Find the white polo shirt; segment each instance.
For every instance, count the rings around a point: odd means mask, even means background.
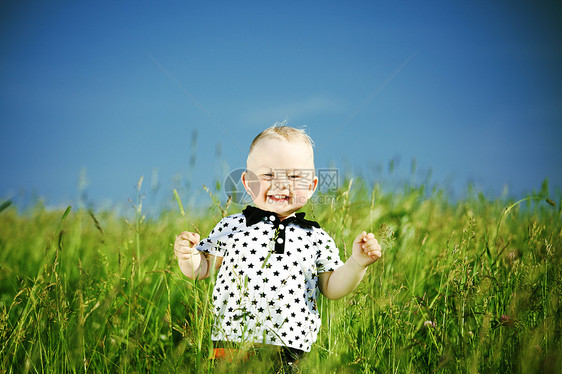
[[[211,340],[229,342],[251,342],[284,346],[308,351],[316,340],[321,321],[316,304],[318,273],[333,271],[342,264],[338,250],[332,238],[315,222],[304,219],[304,213],[298,213],[281,221],[274,214],[249,206],[243,212],[223,218],[211,232],[209,236],[197,245],[198,250],[223,258],[213,290],[213,308],[215,319]]]

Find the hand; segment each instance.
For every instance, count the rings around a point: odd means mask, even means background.
[[[190,232],[184,231],[177,236],[174,244],[174,248],[175,254],[179,261],[183,261],[191,259],[194,255],[198,255],[200,252],[194,247],[200,240],[199,234]]]
[[[353,243],[352,256],[355,261],[360,265],[366,267],[377,261],[382,255],[381,248],[373,233],[367,233],[364,231],[356,237]]]

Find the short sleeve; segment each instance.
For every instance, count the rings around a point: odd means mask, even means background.
[[[208,237],[202,240],[197,244],[196,249],[200,251],[208,253],[214,256],[225,257],[227,252],[227,246],[226,244],[228,237],[232,232],[233,226],[232,217],[225,217],[216,225],[210,233]]]
[[[318,273],[328,272],[336,270],[339,267],[343,265],[339,255],[339,250],[335,244],[334,240],[323,230],[319,229],[321,230],[317,230],[317,259],[316,264]]]

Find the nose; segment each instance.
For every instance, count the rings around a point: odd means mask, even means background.
[[[285,176],[278,176],[272,180],[272,188],[282,190],[289,189],[290,184],[288,178]]]

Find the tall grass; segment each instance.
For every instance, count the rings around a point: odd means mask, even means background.
[[[303,372],[375,372],[379,373],[444,372],[488,373],[505,372],[561,372],[562,283],[560,246],[562,242],[560,195],[547,203],[545,194],[529,196],[522,201],[490,200],[478,193],[451,203],[442,191],[407,185],[398,191],[386,192],[378,185],[370,188],[360,180],[349,181],[338,191],[305,208],[338,242],[343,260],[350,255],[352,239],[363,229],[375,232],[383,246],[384,257],[369,269],[365,278],[356,291],[340,301],[329,301],[321,297],[319,303],[323,322],[318,341],[300,367]],[[174,209],[148,219],[142,213],[141,180],[134,209],[135,219],[132,223],[108,211],[89,211],[85,209],[47,210],[40,205],[21,213],[5,202],[0,213],[0,373],[51,372],[205,372],[222,371],[209,360],[212,280],[193,281],[181,276],[171,246],[177,233],[185,229],[198,232],[204,237],[223,215],[240,211],[242,207],[222,203],[213,195],[206,210]],[[267,371],[270,363],[256,358],[242,364],[246,368],[258,365],[254,372]],[[170,194],[170,201],[181,201],[178,193]],[[231,363],[226,370],[232,372],[237,363]]]

